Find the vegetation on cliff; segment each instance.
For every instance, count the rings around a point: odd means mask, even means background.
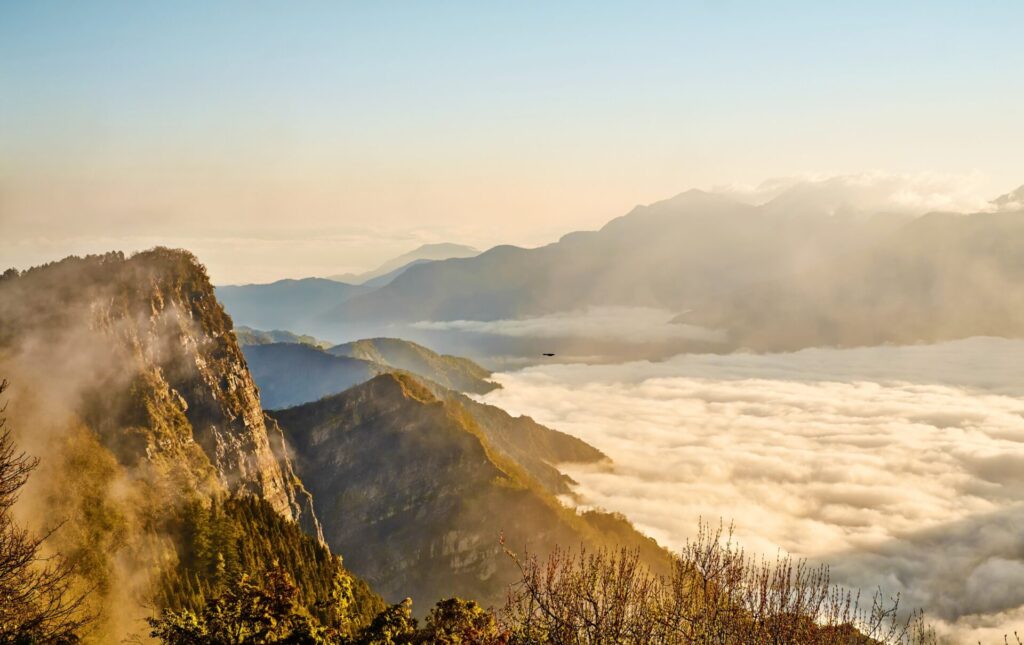
[[[351,567],[385,597],[393,601],[407,595],[428,603],[457,594],[492,606],[503,602],[507,586],[517,574],[497,543],[502,530],[510,544],[545,549],[557,544],[586,544],[593,547],[624,543],[641,549],[645,561],[660,572],[668,569],[669,554],[618,517],[597,512],[578,514],[555,498],[569,489],[548,464],[574,459],[596,462],[604,455],[575,439],[523,420],[525,444],[535,450],[534,461],[520,459],[507,434],[517,428],[511,417],[476,413],[454,394],[442,399],[429,386],[408,373],[387,373],[330,398],[274,413],[295,453],[294,464],[317,501],[329,546],[345,555]]]

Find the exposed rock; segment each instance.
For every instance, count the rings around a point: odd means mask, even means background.
[[[72,413],[81,416],[123,465],[147,470],[140,475],[180,492],[253,494],[266,500],[280,515],[302,522],[314,536],[320,533],[307,491],[302,487],[283,450],[274,451],[257,391],[231,330],[231,321],[215,298],[204,268],[188,252],[157,249],[126,258],[120,253],[67,259],[0,280],[0,365],[22,390],[59,395]]]

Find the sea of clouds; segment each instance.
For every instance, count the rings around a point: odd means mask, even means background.
[[[537,339],[587,339],[613,341],[629,340],[633,342],[661,342],[675,340],[696,340],[714,343],[724,342],[726,338],[724,332],[672,321],[677,314],[667,310],[649,307],[611,306],[591,306],[578,311],[560,312],[541,316],[487,321],[476,320],[424,321],[413,323],[411,328],[432,331],[445,331]]]
[[[773,557],[779,550],[831,563],[834,582],[901,594],[905,606],[924,607],[939,626],[961,637],[986,640],[1024,627],[1024,370],[1024,341],[976,338],[936,345],[850,349],[812,349],[786,354],[682,355],[663,362],[637,362],[614,365],[547,365],[496,375],[503,387],[485,396],[484,400],[584,439],[609,454],[613,466],[563,467],[578,483],[580,503],[620,512],[668,547],[680,547],[702,519],[735,521],[738,540],[747,548]]]

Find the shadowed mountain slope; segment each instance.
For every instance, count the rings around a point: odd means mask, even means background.
[[[216,287],[216,295],[237,324],[260,329],[309,329],[308,321],[314,319],[354,296],[369,291],[366,287],[341,283],[333,280],[318,278],[307,278],[298,280],[286,279],[267,284],[225,285]]]
[[[302,477],[312,488],[325,522],[325,535],[330,545],[348,554],[348,562],[389,599],[409,594],[428,602],[453,594],[500,605],[507,585],[515,579],[515,568],[502,552],[497,538],[503,533],[509,548],[545,552],[555,545],[624,543],[641,547],[647,560],[661,568],[666,553],[618,517],[592,513],[579,515],[561,505],[552,493],[564,490],[564,481],[535,475],[538,463],[569,458],[600,460],[601,453],[577,441],[536,425],[520,450],[531,450],[536,460],[531,465],[516,459],[509,446],[511,436],[521,429],[507,419],[477,421],[480,411],[468,409],[458,397],[440,398],[409,374],[385,374],[333,397],[275,413],[293,447]]]
[[[316,400],[342,391],[372,378],[386,369],[379,365],[368,361],[329,354],[315,347],[299,343],[272,343],[274,344],[244,346],[243,350],[253,379],[259,387],[263,405],[269,409],[285,408]]]
[[[491,374],[468,359],[439,355],[420,345],[397,339],[372,339],[333,347],[326,351],[303,343],[279,343],[248,345],[242,347],[254,380],[259,387],[263,403],[267,409],[278,409],[302,404],[335,394],[385,372],[398,370],[410,372],[446,388],[475,393],[487,392],[499,386],[485,379]]]

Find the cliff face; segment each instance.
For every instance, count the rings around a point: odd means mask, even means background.
[[[352,568],[392,601],[411,594],[420,607],[452,595],[475,598],[487,604],[500,604],[517,572],[498,544],[500,534],[512,550],[544,553],[553,546],[624,544],[641,547],[647,560],[658,565],[665,553],[615,516],[575,513],[555,500],[566,485],[545,462],[572,454],[590,462],[604,456],[578,441],[540,426],[525,428],[506,418],[488,420],[453,397],[441,397],[408,373],[389,373],[317,402],[273,413],[296,452],[296,466],[315,496],[329,545],[344,554]],[[509,445],[516,434],[537,452],[532,463],[519,459]],[[543,440],[529,435],[551,435]]]
[[[0,368],[13,384],[12,395],[30,397],[45,403],[36,406],[35,422],[46,405],[62,408],[64,414],[80,418],[123,466],[169,495],[231,493],[251,494],[266,500],[281,516],[299,521],[314,535],[319,531],[308,494],[301,486],[277,439],[277,452],[272,438],[280,432],[266,423],[257,391],[231,331],[231,321],[217,301],[203,267],[187,252],[158,249],[126,258],[120,253],[69,259],[0,279]],[[50,450],[40,435],[28,439],[37,453]],[[56,429],[46,438],[60,440]]]

